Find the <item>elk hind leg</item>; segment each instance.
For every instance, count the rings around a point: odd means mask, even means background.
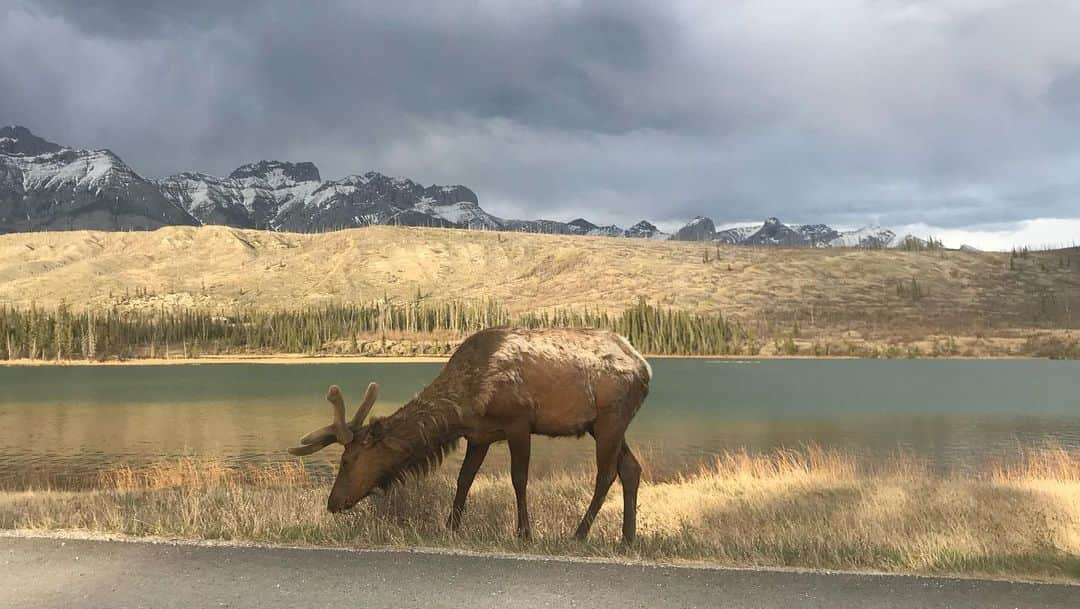
[[[613,430],[594,429],[592,433],[596,441],[597,465],[597,472],[593,497],[575,533],[575,538],[582,540],[586,539],[593,523],[617,474],[617,465],[623,441],[623,431],[621,427],[616,434]]]
[[[623,491],[624,506],[623,521],[623,543],[628,544],[633,543],[636,533],[636,517],[637,497],[641,473],[641,467],[625,440],[622,443],[618,461],[618,475]]]

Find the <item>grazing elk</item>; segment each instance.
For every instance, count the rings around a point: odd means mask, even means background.
[[[331,386],[327,396],[333,407],[334,422],[305,436],[291,454],[308,455],[336,442],[346,447],[326,506],[331,513],[351,508],[377,487],[384,488],[408,474],[429,472],[464,437],[468,442],[447,527],[458,528],[471,484],[492,443],[507,440],[511,458],[511,476],[516,498],[518,536],[531,536],[526,499],[531,434],[572,437],[590,433],[596,441],[597,472],[593,497],[575,535],[584,540],[617,474],[624,494],[623,540],[630,543],[635,536],[637,495],[641,469],[624,438],[625,431],[648,393],[652,370],[644,358],[622,337],[606,331],[578,329],[524,329],[494,328],[469,336],[459,347],[434,381],[392,415],[363,424],[376,398],[377,384],[371,383],[353,419],[346,421],[344,400],[338,386]]]

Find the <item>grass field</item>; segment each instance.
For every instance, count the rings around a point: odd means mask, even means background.
[[[516,315],[560,309],[603,309],[615,313],[643,299],[658,306],[702,314],[722,314],[765,339],[761,355],[782,353],[789,337],[800,355],[877,354],[884,356],[1051,356],[1080,350],[1080,249],[1014,253],[983,252],[757,248],[693,243],[393,227],[375,227],[320,234],[287,234],[214,227],[170,227],[151,232],[117,233],[83,231],[0,235],[0,306],[55,308],[63,303],[83,309],[233,309],[243,307],[271,310],[333,304],[358,304],[386,298],[400,302],[421,298],[441,300],[491,298]],[[410,337],[398,337],[408,344],[423,344],[425,337]]]
[[[233,470],[216,461],[182,460],[139,469],[122,468],[104,473],[90,488],[78,491],[44,487],[0,491],[0,528],[45,530],[72,529],[135,535],[349,547],[417,546],[562,555],[595,556],[747,566],[773,566],[970,575],[1080,582],[1080,454],[1054,449],[1028,453],[1014,465],[952,475],[937,475],[907,456],[870,469],[850,454],[811,449],[762,455],[728,454],[692,473],[649,478],[641,489],[638,541],[629,549],[618,544],[622,494],[614,487],[587,544],[569,538],[587,503],[591,487],[591,472],[573,471],[533,477],[529,488],[535,540],[525,543],[512,537],[513,495],[507,474],[482,472],[472,492],[462,530],[452,535],[443,526],[452,495],[454,473],[445,468],[428,478],[413,481],[362,502],[350,514],[330,515],[324,510],[329,481],[313,475],[298,463]]]

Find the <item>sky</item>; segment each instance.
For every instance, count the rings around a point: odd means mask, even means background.
[[[945,237],[946,244],[1002,249],[1017,245],[1062,245],[1080,241],[1080,3],[1073,0],[936,0],[514,1],[492,0],[379,2],[208,0],[0,0],[0,124],[20,124],[61,145],[111,149],[142,174],[153,178],[191,169],[224,176],[239,165],[265,158],[316,163],[325,179],[374,170],[423,182],[470,186],[486,210],[503,217],[589,220],[626,226],[644,218],[671,230],[696,215],[707,215],[722,226],[775,216],[788,223],[824,223],[848,228],[876,224]]]

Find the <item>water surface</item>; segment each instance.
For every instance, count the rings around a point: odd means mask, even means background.
[[[649,462],[684,468],[721,451],[744,448],[753,452],[810,444],[854,450],[872,460],[904,451],[926,458],[941,468],[970,467],[989,460],[1008,459],[1026,447],[1057,446],[1080,449],[1080,362],[1012,360],[1004,361],[745,360],[665,359],[652,361],[655,373],[651,394],[631,426],[628,440]],[[329,383],[341,384],[348,398],[358,399],[368,381],[379,381],[382,392],[374,414],[386,414],[402,404],[436,375],[442,364],[224,364],[98,367],[86,366],[0,367],[0,481],[40,473],[80,476],[122,463],[139,464],[177,456],[212,456],[236,464],[294,459],[284,451],[308,430],[329,423],[330,409],[323,396]],[[593,442],[588,439],[535,439],[533,465],[539,469],[592,463]],[[495,448],[486,467],[505,467],[505,448]],[[341,452],[331,446],[315,459],[328,466]]]

